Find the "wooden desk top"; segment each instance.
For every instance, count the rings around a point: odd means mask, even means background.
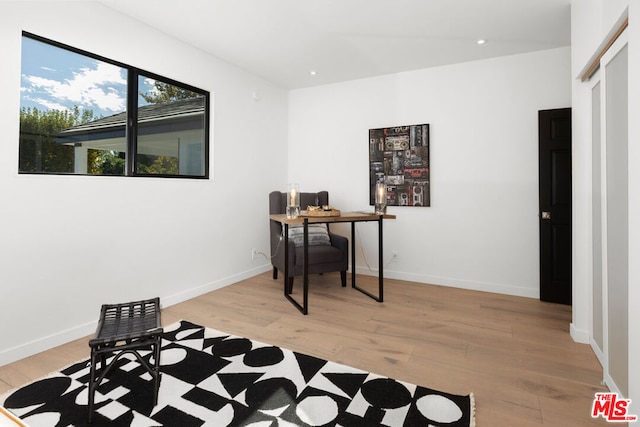
[[[346,222],[377,221],[381,215],[373,213],[359,212],[341,212],[341,216],[311,216],[301,215],[297,218],[287,218],[286,214],[272,214],[268,217],[272,220],[285,224],[299,224],[303,223],[305,218],[308,219],[308,223],[323,223]],[[395,219],[396,215],[385,214],[381,216],[385,219]]]

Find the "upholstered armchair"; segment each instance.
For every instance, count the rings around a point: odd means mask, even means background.
[[[313,274],[340,271],[342,286],[346,286],[346,274],[348,267],[348,241],[346,237],[331,233],[327,224],[310,224],[308,233],[309,237],[308,254],[308,273]],[[294,277],[303,275],[303,252],[301,226],[296,230],[294,226],[289,226],[288,270],[289,274],[287,292],[292,291]],[[273,269],[273,278],[278,279],[278,269],[284,274],[285,268],[285,254],[283,225],[276,221],[270,221],[270,236],[271,258]],[[300,206],[303,211],[310,205],[321,206],[330,204],[327,190],[313,193],[300,192]],[[269,214],[284,214],[286,210],[286,193],[274,191],[269,194]]]

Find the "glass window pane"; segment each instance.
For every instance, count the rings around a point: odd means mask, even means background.
[[[125,175],[126,140],[125,135],[127,83],[127,71],[121,67],[25,36],[22,40],[22,57],[20,119],[19,168],[20,173],[56,173],[110,175]]]
[[[179,86],[140,75],[138,79],[138,126],[137,131],[136,174],[153,175],[205,176],[206,139],[205,118],[205,95],[187,89]]]

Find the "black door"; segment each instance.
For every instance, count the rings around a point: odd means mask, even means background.
[[[572,195],[571,184],[571,108],[539,111],[539,198],[540,248],[540,300],[571,305],[572,297],[571,270],[571,199]]]

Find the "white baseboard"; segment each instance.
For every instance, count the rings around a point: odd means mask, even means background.
[[[603,351],[601,350],[593,338],[594,337],[590,337],[590,343],[591,347],[597,358],[601,366],[604,368],[605,364],[605,360]]]
[[[590,344],[590,338],[589,331],[582,329],[580,329],[576,328],[575,324],[571,322],[570,327],[570,335],[575,342],[585,344]]]
[[[97,319],[88,323],[52,334],[15,347],[0,351],[0,366],[5,365],[30,356],[74,340],[87,336],[95,332],[97,324]],[[89,348],[87,345],[87,356],[89,356]]]
[[[34,340],[9,349],[4,349],[0,351],[0,366],[5,365],[77,339],[91,335],[95,332],[98,318],[93,321]],[[271,264],[266,264],[238,274],[219,279],[212,282],[171,295],[167,296],[161,296],[161,302],[162,308],[165,308],[243,280],[265,272],[271,270]],[[89,355],[89,348],[87,345],[87,358]]]
[[[267,264],[245,271],[241,273],[219,279],[215,281],[171,295],[167,296],[161,298],[161,302],[162,308],[164,308],[180,303],[207,293],[241,281],[265,272],[271,270],[272,268],[271,264]]]
[[[610,391],[618,394],[621,398],[625,397],[623,393],[622,394],[619,388],[611,376],[605,370],[604,375],[604,384]]]
[[[539,290],[523,287],[484,282],[457,279],[453,278],[425,275],[412,274],[385,268],[384,273],[384,277],[421,283],[473,290],[495,293],[539,299]],[[369,269],[365,267],[357,267],[355,271],[359,274],[374,276],[378,274],[377,269]]]

